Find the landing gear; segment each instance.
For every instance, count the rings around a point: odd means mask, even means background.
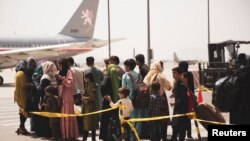
[[[0,77],[0,85],[2,85],[4,81],[3,77],[1,75]]]

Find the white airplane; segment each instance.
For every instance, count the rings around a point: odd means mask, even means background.
[[[42,60],[44,59],[49,60],[53,60],[62,57],[67,57],[90,51],[94,48],[100,47],[108,44],[108,40],[101,40],[93,39],[93,36],[96,18],[99,0],[83,0],[79,7],[68,22],[64,27],[58,34],[54,36],[34,37],[8,37],[0,38],[0,69],[3,69],[13,67],[17,64],[17,62],[23,59],[27,59],[30,56],[34,57],[37,60]],[[0,75],[0,85],[3,84],[3,79]],[[111,42],[122,40],[123,39],[115,39]]]
[[[194,65],[202,61],[198,60],[183,60],[179,59],[176,53],[174,51],[173,55],[174,53],[174,61],[178,63],[182,61],[184,61],[188,62],[189,65]]]

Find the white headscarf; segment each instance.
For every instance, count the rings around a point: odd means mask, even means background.
[[[172,89],[171,83],[168,81],[164,74],[162,74],[163,68],[161,63],[163,62],[161,61],[157,61],[152,64],[148,73],[145,77],[143,81],[146,85],[150,86],[151,85],[153,81],[157,81],[159,82],[161,86],[160,91],[160,95],[162,95],[163,94],[165,90],[169,90]],[[157,80],[154,80],[155,79]]]
[[[50,61],[47,61],[42,64],[43,75],[41,79],[41,81],[44,79],[48,79],[52,84],[56,83],[56,80],[55,75],[57,71],[57,69],[54,63]]]
[[[160,73],[161,73],[162,68],[161,63],[161,61],[155,61],[151,66],[149,71],[147,75],[146,75],[144,79],[144,83],[147,83],[145,84],[150,85],[154,80],[154,79],[156,76],[157,75]]]

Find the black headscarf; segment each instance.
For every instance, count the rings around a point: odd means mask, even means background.
[[[68,71],[70,67],[69,66],[66,58],[62,58],[58,63],[62,65],[62,69],[59,71],[59,74],[62,76],[66,76]]]
[[[21,60],[21,62],[20,60],[16,66],[15,72],[16,70],[16,72],[21,71],[25,72],[26,74],[27,66],[27,62],[25,60]]]

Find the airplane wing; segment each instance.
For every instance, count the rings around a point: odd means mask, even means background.
[[[92,46],[88,45],[90,44],[82,43],[71,43],[67,44],[63,44],[46,46],[28,48],[24,48],[16,49],[5,51],[0,51],[0,69],[9,68],[14,66],[21,60],[26,60],[27,58],[32,56],[33,57],[38,60],[46,59],[50,60],[52,58],[57,58],[63,55],[71,55],[72,52],[70,51],[74,50],[79,51],[77,50],[81,49],[81,52],[88,51],[92,50]]]
[[[108,40],[103,40],[95,39],[86,43],[88,44],[89,42],[92,46],[93,47],[98,48],[103,46],[108,45]],[[111,43],[117,42],[120,41],[127,39],[125,38],[114,38],[116,39],[111,39]]]

